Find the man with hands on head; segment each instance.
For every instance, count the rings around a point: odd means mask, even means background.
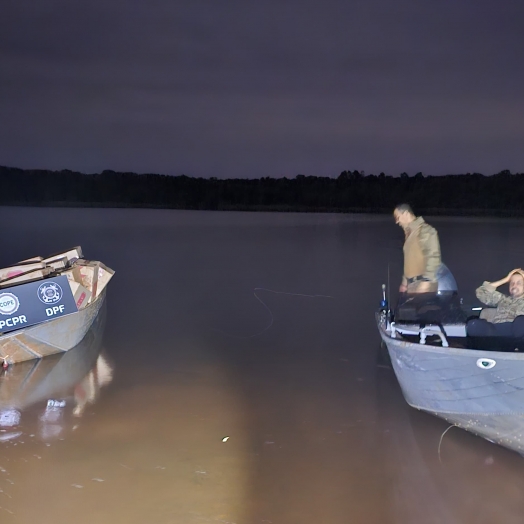
[[[496,307],[493,317],[489,321],[481,318],[469,320],[467,324],[467,335],[472,336],[484,337],[487,336],[499,336],[519,338],[524,337],[524,271],[520,268],[510,271],[506,277],[494,282],[489,282],[485,281],[480,287],[476,289],[476,296],[480,301],[488,306]],[[510,296],[505,295],[495,289],[509,282],[509,290]]]

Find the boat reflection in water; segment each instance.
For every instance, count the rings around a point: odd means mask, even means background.
[[[67,429],[75,429],[87,406],[94,403],[97,399],[101,388],[112,381],[112,368],[102,352],[102,339],[105,322],[105,306],[101,311],[83,340],[74,348],[66,353],[20,363],[10,367],[0,375],[0,442],[13,442],[24,436],[36,437],[46,441],[64,437]]]
[[[499,522],[516,524],[522,522],[522,494],[524,490],[524,463],[511,451],[449,425],[440,419],[420,411],[411,409],[404,401],[394,371],[380,363],[377,376],[378,422],[382,436],[380,448],[383,454],[384,474],[388,487],[385,493],[389,522],[396,524],[433,524],[492,523]]]

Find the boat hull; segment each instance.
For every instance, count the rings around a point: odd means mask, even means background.
[[[105,289],[96,300],[80,311],[33,326],[0,336],[0,359],[10,364],[30,360],[68,351],[80,343],[90,328],[96,318],[105,299]]]
[[[0,380],[0,411],[7,409],[15,409],[22,411],[35,404],[52,399],[61,398],[73,391],[76,385],[93,369],[102,350],[102,343],[105,321],[105,307],[103,306],[86,335],[79,344],[67,352],[50,356],[46,358],[23,362],[11,368]]]
[[[377,314],[377,322],[380,334],[387,347],[393,368],[407,403],[413,407],[445,419],[449,422],[499,444],[524,454],[524,354],[433,346],[414,343],[391,337],[384,320]]]

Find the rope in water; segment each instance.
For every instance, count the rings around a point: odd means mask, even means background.
[[[221,330],[213,329],[213,331],[218,332],[222,334],[231,338],[240,339],[248,339],[253,338],[259,336],[264,333],[271,328],[274,322],[274,317],[272,312],[265,302],[257,295],[257,292],[263,291],[275,294],[287,295],[292,296],[311,298],[326,298],[333,299],[333,296],[318,294],[311,295],[311,294],[294,293],[290,292],[278,291],[260,287],[255,287],[253,293],[255,297],[269,313],[270,320],[268,325],[262,330],[252,335],[244,336],[231,335]]]

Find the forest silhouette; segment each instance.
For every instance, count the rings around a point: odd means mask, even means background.
[[[337,178],[298,175],[294,178],[224,179],[166,175],[125,173],[106,170],[99,174],[85,174],[71,171],[27,170],[0,166],[0,205],[96,207],[127,207],[208,210],[390,213],[395,205],[402,202],[409,202],[418,213],[449,215],[524,216],[524,174],[512,174],[508,169],[490,176],[477,173],[439,176],[424,176],[422,172],[410,177],[406,172],[396,176],[366,174],[361,171],[343,171]]]

